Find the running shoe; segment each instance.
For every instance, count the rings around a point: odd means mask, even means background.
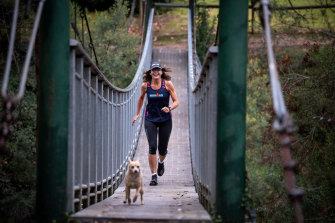
[[[157,180],[158,182],[157,178],[157,175],[155,174],[151,176],[153,177],[152,178],[150,182],[150,186],[156,186],[158,184]]]

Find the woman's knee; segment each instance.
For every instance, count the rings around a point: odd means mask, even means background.
[[[167,155],[168,151],[167,148],[161,149],[160,147],[159,151],[159,155],[162,156],[163,156]]]
[[[156,154],[157,148],[152,146],[149,146],[149,154],[154,155]]]

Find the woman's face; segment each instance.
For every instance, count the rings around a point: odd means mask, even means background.
[[[158,68],[153,68],[155,69],[151,70],[150,74],[153,80],[154,79],[160,79],[162,74],[162,70]]]

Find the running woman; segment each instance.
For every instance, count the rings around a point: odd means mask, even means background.
[[[171,111],[178,107],[179,103],[174,87],[171,81],[171,76],[165,73],[167,72],[171,72],[171,69],[161,66],[158,62],[153,62],[149,71],[144,72],[143,83],[141,86],[141,93],[138,100],[136,116],[133,117],[132,126],[139,116],[140,111],[144,101],[145,95],[146,93],[148,101],[145,112],[145,131],[149,146],[149,152],[148,159],[150,168],[152,175],[150,185],[154,186],[158,184],[158,176],[162,176],[164,173],[164,160],[166,157],[168,144],[172,128],[172,124]],[[170,96],[171,96],[173,103],[169,105]],[[157,145],[157,134],[158,136],[159,140],[158,147]],[[156,155],[157,148],[159,156]]]

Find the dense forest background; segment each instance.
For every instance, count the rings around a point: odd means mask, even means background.
[[[287,106],[298,129],[294,137],[293,158],[299,162],[299,170],[296,183],[306,191],[303,201],[303,211],[306,222],[335,222],[335,31],[335,8],[295,10],[275,10],[276,7],[287,6],[318,5],[335,4],[335,1],[319,0],[277,0],[271,1],[273,10],[271,24],[277,64]],[[256,211],[258,222],[294,222],[294,212],[285,192],[278,136],[271,127],[274,119],[270,90],[267,60],[262,28],[257,12],[252,26],[252,11],[249,9],[249,30],[247,109],[246,168],[248,175],[245,199],[251,209]],[[120,87],[127,87],[136,71],[141,49],[141,34],[140,9],[136,7],[133,21],[130,26],[131,1],[81,1],[71,1],[71,23],[68,27],[71,31],[71,38],[77,38],[94,59],[94,55],[85,21],[82,26],[81,6],[84,6],[99,64],[101,70],[112,83]],[[12,133],[6,145],[10,150],[0,156],[0,222],[34,222],[34,215],[36,176],[36,101],[37,94],[36,79],[37,63],[33,55],[24,97],[15,110],[15,120],[11,126]],[[155,15],[155,46],[173,46],[184,48],[186,36],[186,9],[159,9]],[[30,11],[26,1],[21,4],[14,52],[9,90],[16,92],[34,18],[35,5],[33,4]],[[215,42],[218,9],[197,9],[197,50],[202,61],[209,46]],[[4,72],[13,6],[13,0],[6,0],[0,2],[0,73]],[[202,4],[218,4],[218,0],[196,1]],[[164,2],[189,3],[184,0],[177,1],[168,0]],[[72,22],[78,30],[76,34]],[[255,2],[250,0],[249,5]]]

